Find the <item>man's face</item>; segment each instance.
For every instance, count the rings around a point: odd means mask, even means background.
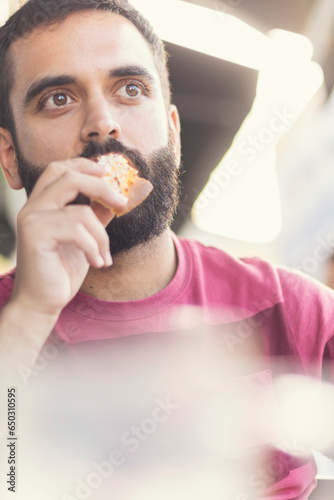
[[[113,13],[87,11],[70,15],[63,23],[48,29],[37,29],[26,39],[15,42],[11,49],[11,57],[14,64],[15,83],[10,96],[10,100],[15,124],[18,159],[22,171],[30,167],[28,178],[33,181],[50,162],[63,160],[80,156],[96,156],[96,148],[102,145],[102,151],[122,149],[124,153],[138,160],[141,173],[157,184],[154,190],[158,198],[165,194],[169,199],[169,217],[177,197],[176,173],[178,161],[178,136],[177,115],[174,107],[167,111],[157,70],[148,44],[136,28],[126,19]],[[147,202],[145,216],[145,206],[116,222],[110,236],[115,240],[125,232],[130,236],[141,221],[147,220],[150,211],[157,209],[160,204]],[[120,251],[140,242],[135,236],[132,244],[116,243],[114,251]],[[163,190],[168,182],[167,175],[171,176],[170,181],[172,189]],[[90,148],[92,141],[96,147]]]

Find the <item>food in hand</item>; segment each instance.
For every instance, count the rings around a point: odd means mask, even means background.
[[[100,200],[91,200],[93,201],[97,201],[110,210],[118,216],[124,215],[132,210],[144,201],[153,189],[151,182],[138,176],[138,172],[136,169],[129,165],[128,161],[122,155],[111,153],[110,154],[104,155],[98,158],[98,163],[107,166],[107,171],[103,178],[118,193],[122,194],[128,198],[128,203],[124,209],[120,210],[116,210],[115,208],[108,206]]]

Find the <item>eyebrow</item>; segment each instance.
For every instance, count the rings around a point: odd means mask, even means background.
[[[155,79],[151,73],[145,68],[141,66],[135,65],[128,65],[130,66],[126,66],[118,68],[114,70],[111,70],[109,74],[109,78],[121,77],[125,77],[140,76],[153,83]]]
[[[36,97],[49,88],[59,87],[72,84],[77,84],[78,82],[76,78],[69,75],[59,75],[54,77],[45,77],[33,83],[29,88],[24,99],[24,107],[27,107]],[[111,70],[108,74],[108,78],[111,79],[115,78],[132,77],[140,76],[145,78],[149,82],[153,83],[155,79],[151,73],[141,66],[134,65],[130,65]]]
[[[74,84],[78,81],[73,77],[66,75],[60,75],[55,77],[46,77],[39,80],[33,83],[29,88],[26,94],[24,101],[24,107],[27,107],[36,97],[49,88],[56,87],[60,87],[65,85]]]

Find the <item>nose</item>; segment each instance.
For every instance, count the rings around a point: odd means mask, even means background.
[[[121,133],[121,127],[115,115],[112,111],[110,103],[106,99],[102,98],[95,99],[88,103],[84,122],[81,133],[81,138],[84,143],[87,143],[92,140],[98,141],[102,143],[109,138],[118,139]]]

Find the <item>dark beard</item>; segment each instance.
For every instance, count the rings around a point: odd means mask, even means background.
[[[180,187],[177,163],[171,136],[167,146],[152,153],[146,161],[138,150],[130,150],[116,140],[110,139],[103,144],[93,141],[88,144],[80,156],[88,158],[93,158],[110,152],[119,153],[131,160],[138,170],[140,176],[150,180],[154,189],[145,201],[129,213],[119,218],[115,217],[106,228],[107,233],[109,237],[111,254],[114,255],[145,243],[162,234],[171,224],[176,211],[179,199]],[[19,174],[28,198],[45,167],[36,167],[24,158],[17,143],[16,148]],[[89,200],[80,194],[72,203],[79,204],[89,204]]]

